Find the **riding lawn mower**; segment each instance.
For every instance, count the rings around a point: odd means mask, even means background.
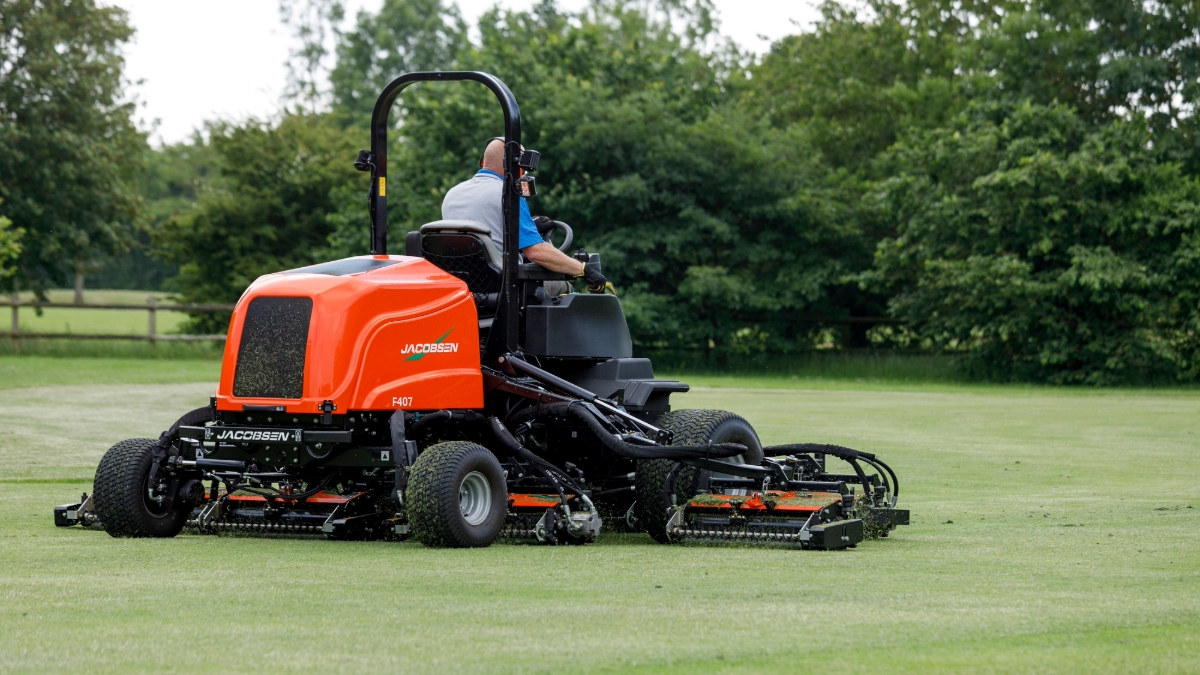
[[[370,173],[371,254],[264,275],[247,288],[231,317],[218,389],[208,406],[187,413],[159,437],[124,440],[107,451],[97,469],[92,495],[54,510],[56,524],[101,527],[115,537],[171,537],[183,531],[322,535],[335,539],[413,538],[431,547],[481,547],[503,537],[557,545],[594,542],[603,524],[649,533],[656,542],[706,541],[762,542],[812,549],[844,549],[908,523],[908,512],[895,507],[900,485],[888,465],[872,454],[832,445],[805,443],[763,447],[748,421],[719,410],[670,409],[670,394],[689,391],[683,382],[656,378],[650,360],[633,357],[629,331],[617,296],[601,292],[549,295],[542,282],[571,279],[521,260],[518,248],[519,198],[533,196],[539,153],[522,148],[519,106],[507,85],[481,72],[406,73],[386,86],[373,109],[370,150],[360,152],[355,167]],[[414,82],[477,81],[495,93],[504,114],[504,247],[498,251],[485,225],[470,221],[436,221],[406,235],[404,256],[387,254],[387,147],[390,109],[399,93]],[[563,252],[573,243],[569,225],[541,220],[547,242],[556,229],[564,232]],[[600,256],[579,250],[574,257],[599,270]],[[839,473],[826,464],[832,457],[849,469]]]

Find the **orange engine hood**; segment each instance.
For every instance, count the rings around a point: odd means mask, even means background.
[[[290,413],[317,413],[324,401],[332,401],[339,415],[351,410],[418,410],[481,408],[483,401],[477,314],[474,301],[465,283],[421,258],[401,256],[363,256],[260,277],[246,291],[236,305],[228,333],[217,400],[218,410],[239,411],[246,405],[285,406]],[[270,338],[252,338],[253,347],[243,348],[243,334],[270,334],[259,326],[247,327],[247,316],[254,301],[267,298],[306,298],[312,301],[305,343],[302,320],[290,333],[296,356],[286,367],[272,354]],[[271,364],[278,368],[300,369],[299,345],[303,345],[303,385],[294,378],[291,390],[302,395],[298,398],[259,395],[267,389],[246,385],[248,374],[238,379],[239,358]]]

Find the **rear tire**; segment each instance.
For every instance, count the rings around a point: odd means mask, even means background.
[[[408,517],[413,537],[427,546],[445,548],[485,547],[491,544],[500,533],[506,517],[508,495],[502,468],[492,452],[478,444],[461,441],[451,441],[434,445],[422,452],[413,466],[406,495]]]
[[[670,517],[669,508],[690,499],[696,487],[706,476],[693,467],[683,465],[676,476],[673,500],[666,490],[666,478],[678,463],[671,460],[638,460],[635,482],[636,492],[635,511],[639,525],[658,543],[671,543],[665,530]],[[744,418],[726,411],[698,409],[687,409],[664,413],[655,424],[674,433],[672,445],[702,445],[711,441],[715,443],[731,442],[745,445],[748,452],[730,459],[743,463],[758,465],[763,459],[762,446],[753,428]]]
[[[106,452],[97,469],[94,482],[94,503],[97,515],[107,532],[114,537],[153,538],[175,537],[185,525],[189,510],[173,507],[164,511],[147,494],[147,481],[153,461],[153,439],[140,438],[126,440],[114,445]]]

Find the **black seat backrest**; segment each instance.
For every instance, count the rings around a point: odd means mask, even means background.
[[[494,293],[500,290],[501,270],[492,264],[484,247],[476,234],[439,232],[426,234],[422,238],[422,249],[425,258],[435,265],[464,281],[468,286],[472,293]]]
[[[486,235],[470,231],[454,231],[448,228],[443,229],[423,228],[422,237],[422,254],[429,262],[464,281],[475,298],[476,305],[481,319],[495,315],[498,297],[501,287],[502,272],[495,258],[494,251],[489,250],[490,241],[484,242]]]

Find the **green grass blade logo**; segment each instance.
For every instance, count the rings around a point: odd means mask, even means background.
[[[456,353],[459,347],[458,343],[448,343],[444,342],[454,329],[452,326],[447,332],[435,341],[431,343],[426,343],[408,344],[403,347],[401,354],[411,354],[404,361],[416,361],[421,359],[428,354],[435,353]]]

